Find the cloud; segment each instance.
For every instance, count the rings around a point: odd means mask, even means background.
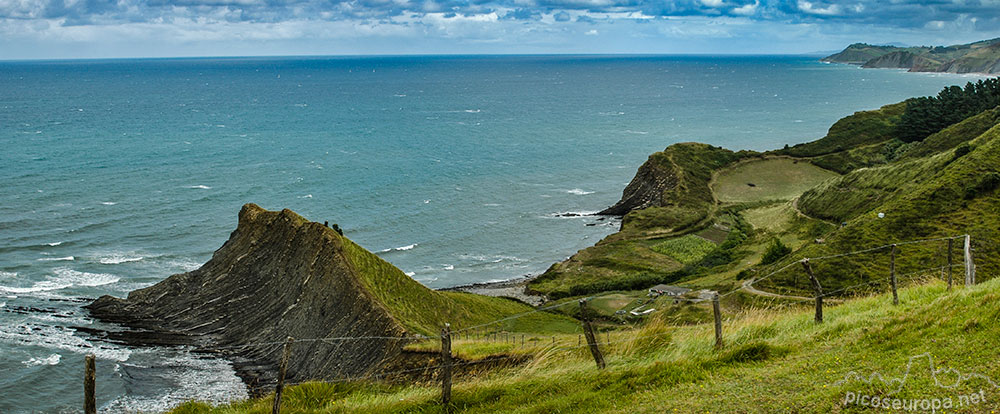
[[[841,43],[902,41],[913,44],[949,44],[1000,36],[1000,2],[993,0],[535,0],[0,0],[0,31],[7,39],[0,39],[0,58],[11,58],[14,50],[30,51],[33,45],[45,45],[70,50],[89,41],[122,44],[154,40],[162,43],[191,44],[258,41],[300,41],[304,44],[324,45],[344,39],[394,39],[394,46],[425,45],[459,47],[468,42],[479,44],[494,42],[559,49],[589,34],[601,34],[587,40],[618,41],[623,50],[636,46],[635,39],[650,39],[646,47],[657,51],[668,39],[746,39],[763,43],[798,35],[797,41],[815,43],[820,39]],[[460,49],[475,52],[481,49]]]
[[[797,5],[802,12],[809,14],[827,16],[832,16],[841,14],[841,7],[837,4],[827,5],[826,7],[815,5],[811,2],[802,0],[798,0]]]

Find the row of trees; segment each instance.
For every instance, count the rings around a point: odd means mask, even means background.
[[[945,87],[936,97],[922,97],[909,99],[905,110],[898,124],[898,137],[905,142],[912,142],[919,141],[949,126],[988,109],[992,109],[1000,104],[1000,78],[991,78],[986,80],[980,80],[975,83],[969,82],[964,88],[957,86]]]

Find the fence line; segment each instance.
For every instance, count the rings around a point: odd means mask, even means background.
[[[975,284],[975,265],[972,259],[970,235],[966,235],[907,241],[856,251],[804,259],[794,261],[760,278],[754,278],[734,289],[721,295],[713,291],[713,299],[695,298],[673,298],[673,300],[697,303],[712,300],[714,305],[716,338],[716,349],[722,348],[721,319],[718,303],[720,299],[750,287],[755,283],[765,280],[797,264],[803,264],[814,285],[817,295],[812,298],[795,299],[799,301],[816,300],[816,322],[822,322],[822,298],[861,287],[891,280],[894,296],[898,279],[910,280],[927,273],[939,271],[944,275],[944,270],[959,266],[966,267],[966,287]],[[452,335],[506,322],[537,313],[569,305],[574,301],[566,301],[453,331],[447,323],[439,336],[414,335],[410,336],[367,336],[351,337],[347,336],[312,338],[294,340],[289,336],[286,341],[275,341],[212,347],[195,347],[194,352],[283,345],[284,349],[280,364],[273,410],[275,414],[279,413],[282,387],[318,381],[312,380],[284,383],[284,375],[294,342],[309,343],[335,343],[349,341],[416,341],[440,339],[442,358],[446,363],[422,367],[360,376],[318,380],[324,382],[344,382],[377,379],[414,372],[429,372],[440,369],[442,384],[442,402],[448,410],[451,391],[451,369],[455,367],[497,362],[517,358],[530,358],[529,354],[515,355],[453,363],[451,345]],[[893,255],[889,278],[880,278],[828,292],[822,291],[808,264],[810,260],[823,260],[873,252],[891,248]],[[927,268],[901,275],[895,275],[895,254],[897,246],[948,240],[948,265]],[[587,344],[581,344],[579,337],[577,346],[555,347],[555,337],[547,352],[566,352],[589,346],[599,369],[604,367],[603,356],[599,349],[600,337],[591,331],[586,315],[586,303],[591,300],[616,293],[608,292],[579,300],[584,331],[587,335]],[[89,414],[93,408],[93,354],[87,354],[87,364],[85,409]],[[952,244],[950,240],[965,238],[964,263],[954,264],[951,260]],[[674,334],[670,332],[638,336],[633,334],[622,340],[611,341],[608,333],[604,345],[629,342],[652,337],[660,337]],[[524,347],[523,333],[520,346]],[[516,348],[516,335],[512,343]]]

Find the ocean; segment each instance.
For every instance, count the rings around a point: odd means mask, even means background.
[[[95,340],[74,327],[115,329],[92,320],[81,306],[103,294],[120,296],[205,263],[235,228],[240,206],[251,201],[269,209],[289,208],[312,220],[338,224],[348,236],[432,289],[536,274],[616,230],[618,222],[585,215],[612,205],[647,156],[675,142],[699,141],[734,149],[766,150],[819,138],[840,117],[914,96],[936,94],[943,86],[968,82],[975,77],[943,74],[917,74],[819,63],[814,56],[430,56],[426,57],[323,57],[164,59],[0,62],[0,341],[0,412],[76,412],[82,404],[83,355],[98,355],[98,404],[104,412],[162,411],[188,398],[218,402],[245,397],[247,391],[225,361],[190,354],[185,348],[131,348]]]

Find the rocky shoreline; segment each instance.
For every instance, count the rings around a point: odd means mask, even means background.
[[[527,293],[527,284],[538,275],[526,275],[519,277],[503,281],[489,282],[482,282],[439,289],[441,291],[450,291],[463,292],[487,296],[511,298],[525,303],[532,306],[539,306],[547,301],[546,296]]]

